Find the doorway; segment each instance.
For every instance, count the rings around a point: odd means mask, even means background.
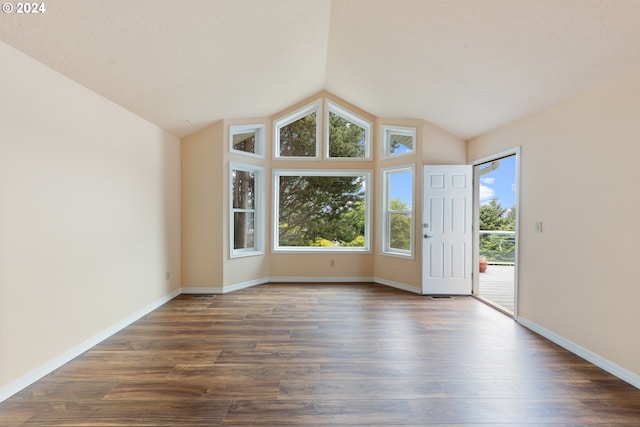
[[[473,283],[473,295],[506,314],[515,317],[517,312],[517,271],[518,223],[518,185],[519,149],[514,149],[474,162],[474,224],[476,224],[474,235],[475,271]]]

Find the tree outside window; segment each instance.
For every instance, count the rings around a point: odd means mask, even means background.
[[[479,245],[480,254],[493,263],[502,263],[513,264],[515,261],[515,239],[516,207],[506,208],[502,207],[499,201],[495,198],[486,203],[481,205],[479,209],[479,224],[480,228]]]
[[[328,158],[364,159],[369,158],[370,133],[371,123],[332,103],[327,102],[328,117],[327,130],[328,137],[327,148],[327,154]]]
[[[383,171],[384,198],[383,205],[383,253],[404,256],[413,256],[413,212],[412,208],[413,194],[413,167],[404,167],[395,169],[387,169]]]
[[[230,147],[230,151],[237,154],[247,155],[255,157],[264,157],[264,125],[261,124],[257,125],[237,125],[229,127]]]
[[[314,158],[319,156],[318,144],[319,126],[321,114],[320,102],[317,101],[299,110],[280,119],[275,122],[275,154],[277,158]]]
[[[275,186],[276,211],[274,229],[276,251],[297,249],[308,250],[367,251],[369,246],[368,191],[369,172],[325,171],[276,171]]]
[[[260,204],[261,194],[260,194],[262,170],[260,168],[232,163],[231,168],[231,249],[231,256],[255,255],[261,253],[262,206]]]
[[[384,126],[382,127],[383,141],[383,157],[393,157],[402,155],[413,154],[416,152],[416,129],[411,127]]]

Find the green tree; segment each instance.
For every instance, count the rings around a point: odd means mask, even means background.
[[[365,151],[364,141],[365,135],[365,130],[361,127],[330,111],[329,116],[329,153],[330,157],[353,157],[355,158],[364,157]]]
[[[365,210],[363,180],[363,176],[281,176],[279,186],[279,242],[281,246],[317,246],[335,244],[345,246],[364,246]],[[330,111],[329,116],[329,141],[330,157],[362,157],[365,151],[364,142],[365,132],[363,128]],[[280,128],[280,148],[282,156],[314,156],[316,152],[316,114],[313,113]]]
[[[407,250],[411,250],[411,223],[410,216],[404,213],[392,213],[390,219],[390,247],[396,249]],[[408,204],[403,202],[399,199],[392,199],[389,206],[391,211],[404,211],[408,209]]]
[[[339,245],[364,246],[365,220],[365,210],[363,180],[363,176],[281,176],[279,186],[279,241],[281,246],[315,246],[335,244]],[[329,112],[329,154],[333,157],[363,157],[365,151],[364,140],[366,130],[333,112]],[[282,156],[314,156],[316,152],[316,114],[313,113],[280,128],[280,148]]]
[[[291,123],[280,128],[280,156],[306,157],[312,157],[316,155],[316,119],[317,114],[314,112]]]
[[[501,206],[496,198],[490,200],[488,204],[481,205],[479,210],[480,230],[502,230],[505,222],[505,216],[507,209]]]
[[[363,183],[364,177],[360,176],[281,176],[279,192],[279,241],[281,246],[305,246],[320,245],[319,240],[324,239],[330,241],[348,244],[364,234],[364,194]]]
[[[481,233],[479,243],[480,254],[485,257],[491,262],[513,262],[515,258],[515,242],[513,234],[485,234]],[[492,199],[489,203],[480,207],[480,231],[515,231],[515,207],[511,208],[503,208],[496,199]]]
[[[516,211],[515,206],[507,210],[507,212],[505,218],[505,220],[502,226],[501,230],[515,231],[516,219]]]

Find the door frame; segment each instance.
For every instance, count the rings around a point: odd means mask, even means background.
[[[519,245],[520,213],[521,209],[520,200],[520,172],[521,150],[520,145],[513,148],[471,161],[469,164],[473,166],[473,174],[474,178],[473,187],[473,242],[472,257],[473,261],[472,288],[472,295],[479,295],[479,225],[478,221],[479,217],[479,195],[480,181],[476,175],[476,166],[510,156],[515,155],[515,203],[516,207],[515,232],[515,254],[514,277],[514,304],[513,319],[518,320],[519,270]]]

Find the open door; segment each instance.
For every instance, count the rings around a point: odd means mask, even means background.
[[[423,220],[422,224],[423,256],[422,264],[423,268],[422,294],[457,295],[470,295],[472,291],[472,202],[473,198],[472,165],[439,165],[437,166],[424,166],[423,177]]]
[[[518,235],[519,160],[520,150],[516,148],[474,161],[474,221],[478,224],[474,229],[474,253],[477,257],[478,262],[474,262],[474,267],[479,266],[479,274],[474,275],[473,294],[481,300],[508,315],[517,317]]]

